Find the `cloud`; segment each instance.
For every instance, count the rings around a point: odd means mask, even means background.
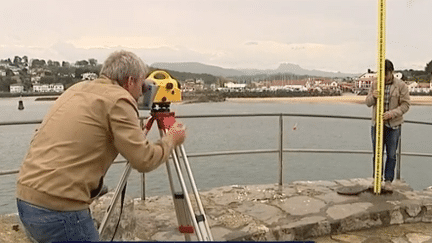
[[[258,42],[254,41],[249,41],[251,42],[247,42],[243,45],[247,45],[245,46],[250,45],[258,45]]]
[[[198,62],[230,68],[275,68],[280,63],[286,62],[298,64],[304,68],[330,70],[345,72],[360,72],[369,68],[375,69],[376,58],[377,10],[376,0],[238,0],[234,1],[224,0],[166,0],[150,1],[126,0],[122,2],[107,0],[85,1],[87,0],[65,1],[47,0],[43,1],[5,1],[0,9],[0,58],[9,58],[17,55],[38,58],[73,61],[91,58],[102,60],[114,49],[126,49],[139,52],[142,58],[148,62],[176,62],[187,61]],[[429,12],[432,7],[432,0],[387,0],[387,54],[401,68],[415,68],[421,63],[426,63],[431,60],[432,47],[429,43],[432,38],[432,33],[423,28],[430,21]]]

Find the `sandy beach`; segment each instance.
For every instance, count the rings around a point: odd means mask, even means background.
[[[229,102],[277,102],[294,103],[298,102],[299,103],[316,103],[320,102],[335,103],[353,103],[364,104],[366,96],[360,96],[352,94],[345,94],[341,96],[316,97],[278,97],[272,98],[274,97],[268,98],[227,98],[226,101]],[[432,96],[411,96],[411,104],[414,105],[428,105],[428,106],[432,105]]]

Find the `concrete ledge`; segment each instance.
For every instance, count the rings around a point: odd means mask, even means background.
[[[221,187],[200,193],[214,240],[219,241],[274,241],[307,240],[328,235],[339,235],[350,232],[387,227],[401,226],[405,224],[426,223],[432,222],[432,191],[428,189],[421,191],[414,191],[403,181],[394,182],[394,193],[377,195],[369,192],[363,192],[357,195],[341,195],[336,192],[340,187],[359,185],[364,186],[371,186],[372,178],[357,178],[344,180],[328,181],[298,181],[283,186],[271,185],[229,186]],[[115,240],[140,241],[184,241],[184,236],[177,231],[178,225],[171,196],[149,197],[144,202],[138,199],[126,198],[125,206]],[[0,226],[3,226],[0,236],[1,242],[28,242],[20,229],[14,231],[12,226],[16,224],[16,215],[5,215],[0,218]],[[112,194],[108,193],[91,205],[93,215],[97,225],[101,221]],[[118,208],[112,217],[113,222],[108,223],[106,236],[101,236],[102,239],[111,239],[112,233],[118,218]],[[190,240],[197,240],[193,234]]]
[[[432,222],[432,192],[427,190],[420,192],[414,191],[403,181],[394,182],[394,190],[392,194],[375,195],[369,192],[364,192],[354,196],[339,195],[336,191],[339,187],[344,187],[357,185],[368,186],[372,185],[372,178],[356,178],[352,179],[329,181],[298,181],[280,187],[276,185],[226,186],[200,193],[214,239],[218,241],[234,241],[246,240],[250,241],[299,240],[309,239],[321,236],[408,223],[423,222]],[[171,241],[180,241],[185,238],[177,231],[177,221],[171,196],[149,197],[145,202],[138,199],[134,200],[135,208],[134,214],[136,222],[135,237],[142,240]],[[196,240],[194,235],[191,240]]]

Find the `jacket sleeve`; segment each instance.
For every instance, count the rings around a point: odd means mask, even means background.
[[[366,97],[365,104],[366,102],[367,107],[372,107],[370,106],[376,105],[377,100],[374,96],[373,98],[373,92],[376,88],[376,81],[372,81],[372,83],[368,93]]]
[[[154,170],[161,164],[167,161],[173,146],[172,142],[166,137],[164,137],[155,143],[153,143],[147,140],[140,126],[137,111],[131,101],[124,99],[119,99],[112,108],[109,114],[110,129],[113,136],[113,142],[115,147],[122,156],[126,158],[132,167],[140,172],[148,172]]]
[[[401,83],[401,85],[399,87],[400,91],[399,104],[395,109],[393,109],[390,111],[393,118],[403,116],[409,109],[411,102],[410,104],[410,99],[409,90],[407,85],[403,83]]]

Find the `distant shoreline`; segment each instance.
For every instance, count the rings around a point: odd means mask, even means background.
[[[218,99],[210,97],[201,97],[198,99],[190,98],[186,98],[180,103],[183,104],[197,103],[216,102],[227,102],[250,103],[269,102],[292,103],[338,103],[365,104],[366,96],[362,96],[356,95],[349,93],[345,93],[341,96],[320,96],[298,97],[264,97],[242,98],[230,98]],[[432,106],[432,96],[411,96],[411,104],[414,105]],[[28,98],[35,97],[35,101],[54,101],[58,98],[59,94],[54,95],[50,95],[32,96],[22,96]],[[1,98],[17,98],[17,96],[13,97],[0,97]]]
[[[298,103],[348,103],[365,104],[366,96],[350,95],[344,95],[340,96],[331,96],[309,97],[279,97],[257,98],[227,98],[225,102],[238,102],[242,103],[263,102],[275,102]],[[421,105],[432,106],[432,96],[411,96],[411,105]]]

